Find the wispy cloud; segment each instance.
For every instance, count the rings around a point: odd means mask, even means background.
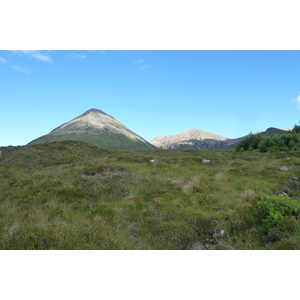
[[[13,68],[12,69],[16,70],[15,71],[27,74],[28,74],[32,73],[28,70],[20,66],[15,65],[11,67]]]
[[[140,66],[138,67],[142,70],[146,70],[151,68],[149,64],[144,61],[144,59],[139,59],[135,61],[134,64]]]
[[[300,109],[300,95],[297,95],[299,96],[291,100],[291,103],[295,105],[297,109]]]
[[[0,63],[6,63],[7,61],[2,57],[0,57]]]
[[[73,53],[72,52],[71,57],[79,59],[83,59],[87,58],[87,56],[83,54]]]
[[[25,55],[29,57],[32,57],[38,60],[43,62],[52,63],[53,60],[52,59],[50,56],[45,54],[40,51],[34,50],[14,50],[10,52],[21,55]]]
[[[296,106],[299,110],[300,108],[300,94],[295,100],[294,102],[296,103]]]

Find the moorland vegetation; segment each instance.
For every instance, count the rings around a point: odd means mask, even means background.
[[[243,151],[238,151],[227,149],[214,149],[194,150],[184,149],[162,150],[108,150],[79,141],[61,141],[43,144],[0,148],[0,249],[210,249],[300,249],[300,151],[295,148],[298,144],[289,147],[287,151]],[[298,132],[292,132],[290,136],[298,135]]]

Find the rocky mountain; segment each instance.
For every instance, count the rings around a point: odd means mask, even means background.
[[[77,140],[82,141],[109,149],[123,150],[132,149],[155,149],[155,147],[144,139],[129,129],[113,117],[98,109],[90,109],[81,115],[66,123],[56,128],[48,134],[31,141],[29,144],[34,144],[57,141],[68,140]]]
[[[227,138],[220,136],[214,134],[209,132],[197,129],[191,129],[181,133],[173,135],[167,136],[159,136],[153,139],[151,142],[156,147],[164,149],[181,148],[189,148],[189,149],[193,148],[197,149],[210,148],[223,148],[224,143],[227,139]]]
[[[190,149],[200,149],[217,148],[221,148],[234,147],[234,143],[235,144],[244,139],[248,137],[248,135],[239,138],[231,139],[221,136],[205,131],[197,129],[191,129],[181,133],[173,135],[167,136],[159,136],[153,139],[151,143],[158,148],[165,149],[183,148]],[[263,136],[267,136],[275,134],[282,134],[287,131],[275,128],[268,128],[266,131],[254,133],[255,134],[259,134]]]

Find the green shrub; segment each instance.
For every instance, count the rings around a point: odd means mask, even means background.
[[[300,126],[298,126],[295,124],[293,129],[292,132],[296,133],[300,133]]]
[[[257,149],[259,144],[261,140],[261,136],[259,135],[253,135],[251,134],[245,139],[239,142],[236,147],[236,150],[241,152],[246,151],[252,151]]]
[[[253,150],[257,150],[260,152],[276,152],[292,150],[296,150],[300,148],[300,126],[296,126],[293,130],[283,134],[273,134],[268,136],[254,135],[250,135],[245,139],[239,142],[236,146],[236,151],[242,152],[242,150],[252,152]]]
[[[258,202],[258,210],[260,215],[261,229],[262,233],[270,235],[283,231],[285,232],[293,229],[292,226],[288,226],[288,224],[292,224],[294,226],[299,217],[300,211],[300,202],[287,196],[276,195],[272,196],[266,195],[262,200]],[[277,236],[279,234],[274,234]]]

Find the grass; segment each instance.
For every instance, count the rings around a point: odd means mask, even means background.
[[[297,206],[300,196],[300,151],[273,153],[241,153],[223,149],[191,150],[134,150],[128,151],[107,150],[81,142],[65,141],[19,147],[2,147],[0,159],[0,249],[191,249],[198,243],[204,249],[300,249],[299,215],[295,215],[290,219],[263,232],[264,218],[261,214],[259,203],[268,195],[275,197],[281,193],[287,194]],[[203,159],[209,159],[211,163],[203,163]],[[283,166],[287,167],[288,171],[279,170]]]

